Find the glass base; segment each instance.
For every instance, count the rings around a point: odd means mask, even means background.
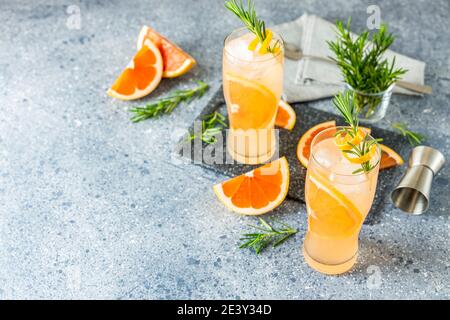
[[[270,149],[267,153],[255,156],[250,156],[241,154],[235,151],[233,146],[230,142],[230,140],[228,140],[227,149],[228,152],[234,160],[240,163],[245,164],[255,165],[264,163],[268,161],[274,156],[276,149],[277,149],[275,144],[272,145]]]
[[[337,275],[342,274],[350,270],[356,262],[357,258],[357,253],[350,259],[347,261],[341,264],[333,265],[329,265],[321,263],[313,259],[306,251],[304,247],[302,249],[305,260],[310,267],[319,272],[324,274],[331,275]]]
[[[251,157],[245,156],[235,152],[229,148],[227,148],[229,153],[233,159],[240,163],[253,165],[260,164],[264,163],[271,159],[275,152],[275,148],[272,149],[269,153],[262,155],[257,156],[255,157]]]

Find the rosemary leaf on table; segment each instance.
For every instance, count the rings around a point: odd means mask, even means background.
[[[285,242],[288,238],[292,236],[298,232],[298,230],[278,220],[272,219],[272,221],[276,222],[281,226],[276,228],[261,218],[259,219],[261,226],[248,225],[260,232],[248,233],[244,234],[240,240],[244,242],[238,248],[250,248],[257,254],[270,245],[274,247],[278,246]]]
[[[397,122],[392,124],[391,127],[399,131],[403,136],[407,138],[408,141],[411,146],[415,146],[419,145],[424,141],[426,140],[426,136],[423,135],[419,133],[417,133],[409,129],[408,128],[406,123],[401,123]]]
[[[210,114],[203,117],[202,124],[202,129],[200,134],[198,136],[195,132],[187,137],[189,141],[191,141],[197,138],[208,144],[212,144],[216,142],[217,138],[216,139],[217,134],[221,133],[224,128],[227,128],[227,124],[225,122],[225,117],[221,114],[216,111],[216,112]]]
[[[205,92],[208,88],[208,85],[202,81],[198,81],[198,86],[192,89],[181,90],[177,90],[168,96],[149,103],[143,107],[135,107],[129,110],[135,114],[130,120],[134,122],[139,122],[144,120],[158,116],[164,113],[171,113],[180,103],[189,101],[196,97],[201,97]]]

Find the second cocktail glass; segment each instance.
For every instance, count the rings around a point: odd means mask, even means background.
[[[372,205],[376,189],[381,152],[378,146],[375,155],[370,159],[373,169],[368,172],[354,173],[362,166],[348,161],[342,151],[336,146],[335,141],[336,132],[343,128],[337,127],[324,130],[315,137],[311,144],[311,154],[308,165],[305,189],[305,195],[308,217],[308,228],[303,247],[303,253],[306,261],[313,269],[326,274],[339,274],[348,271],[356,261],[358,249],[358,236],[363,223]],[[374,140],[369,135],[368,141]]]
[[[223,88],[228,112],[230,127],[228,134],[227,147],[230,154],[236,161],[248,164],[258,164],[269,160],[273,155],[276,149],[276,139],[274,131],[274,125],[279,101],[281,97],[283,85],[283,65],[284,59],[283,42],[280,36],[274,33],[271,41],[279,46],[279,50],[273,52],[261,53],[257,50],[248,50],[249,45],[256,37],[246,29],[242,28],[234,31],[225,39],[223,54]]]

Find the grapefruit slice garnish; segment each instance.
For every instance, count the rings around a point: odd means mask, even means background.
[[[296,123],[296,114],[293,108],[286,102],[282,100],[280,100],[278,106],[278,108],[275,123],[276,126],[289,130],[292,130]]]
[[[305,133],[302,136],[299,141],[297,148],[297,157],[303,166],[307,167],[309,159],[311,143],[315,136],[322,131],[335,126],[335,121],[330,121],[321,123],[311,128]],[[405,162],[400,155],[392,149],[382,144],[378,144],[381,149],[380,170],[387,169],[401,165]],[[362,159],[343,153],[345,157],[354,163],[364,163],[360,162],[368,159],[376,153],[376,147],[375,146],[370,151],[368,156]],[[359,127],[359,133],[364,139],[364,134],[371,134],[371,129],[366,127]],[[349,150],[344,146],[344,142],[337,137],[335,140],[336,145],[342,150]],[[355,146],[357,141],[347,140],[350,138],[345,136],[345,141],[351,141]],[[360,139],[361,137],[356,138]]]
[[[334,121],[329,121],[318,124],[306,131],[301,137],[297,146],[297,156],[299,160],[303,166],[307,167],[310,155],[311,143],[315,136],[321,132],[326,129],[331,128],[336,126],[336,122]]]
[[[352,201],[335,187],[325,178],[319,174],[312,172],[308,172],[307,183],[307,191],[305,195],[308,208],[309,216],[308,222],[309,230],[322,237],[328,237],[333,238],[350,236],[356,228],[360,226],[364,218],[359,209],[354,205]]]
[[[145,96],[152,92],[157,86],[161,80],[163,71],[163,61],[159,50],[150,40],[146,40],[142,47],[141,47],[125,69],[107,92],[107,94],[115,98],[123,100],[131,100],[140,98]]]
[[[342,153],[345,158],[350,162],[354,164],[362,164],[370,161],[372,157],[376,154],[377,150],[377,144],[375,144],[371,146],[369,150],[366,154],[360,156],[356,156],[353,154],[348,153],[344,152]]]
[[[269,52],[269,48],[273,35],[273,34],[270,29],[267,29],[266,32],[266,37],[261,45],[259,50],[258,53],[261,54],[265,54]]]
[[[352,145],[354,146],[358,145],[362,142],[366,135],[366,131],[361,128],[359,128],[357,133],[353,136],[349,133],[342,132],[336,135],[335,137],[335,141],[334,141],[337,147],[341,150],[348,150],[352,149]],[[367,133],[368,134],[371,132]]]
[[[287,195],[289,184],[289,167],[286,158],[283,157],[251,171],[218,184],[213,187],[215,193],[219,200],[230,210],[240,214],[249,215],[260,215],[268,212],[274,209],[280,205]]]
[[[317,134],[324,130],[329,128],[336,127],[336,123],[333,119],[333,121],[329,121],[318,124],[311,128],[306,132],[301,137],[297,146],[297,156],[299,160],[303,166],[307,167],[310,155],[310,150],[312,141]],[[365,134],[370,134],[372,129],[364,127],[359,127],[359,131],[364,135],[362,136],[364,139]]]
[[[381,148],[381,153],[380,170],[386,169],[401,165],[405,162],[404,161],[400,155],[390,148],[385,145],[381,144],[379,144]]]
[[[232,128],[247,130],[248,129],[259,129],[266,128],[269,123],[273,120],[274,115],[277,110],[277,100],[273,92],[263,85],[257,82],[248,80],[242,77],[226,74],[224,80],[228,89],[228,104],[232,107],[229,111],[230,117],[230,123]]]
[[[273,46],[275,47],[271,49],[273,50],[269,50],[273,37],[273,33],[270,29],[266,29],[266,37],[262,43],[261,44],[258,37],[256,37],[250,42],[248,46],[248,50],[253,51],[255,51],[258,47],[258,53],[261,54],[266,54],[270,52],[274,53],[272,54],[277,54],[281,50],[279,46]]]
[[[196,63],[195,59],[185,52],[179,47],[152,29],[147,26],[143,26],[139,34],[137,44],[138,51],[147,39],[151,40],[160,50],[163,60],[163,78],[172,78],[180,76],[189,71]]]
[[[249,43],[248,48],[248,50],[253,51],[255,50],[259,43],[259,41],[258,37],[256,37]]]

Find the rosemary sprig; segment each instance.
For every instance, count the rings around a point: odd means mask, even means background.
[[[349,125],[350,128],[344,128],[338,131],[335,135],[344,134],[350,134],[351,137],[355,137],[358,133],[359,129],[358,118],[358,112],[354,104],[354,94],[347,90],[344,94],[340,93],[333,98],[333,103],[343,117],[345,122]],[[342,152],[353,155],[360,158],[370,152],[373,145],[382,141],[382,139],[370,139],[369,135],[365,134],[363,141],[359,145],[355,145],[350,142],[346,143],[351,146],[351,150],[342,150]],[[362,163],[360,168],[352,172],[352,174],[356,174],[364,172],[368,173],[379,164],[373,164],[369,161]]]
[[[240,240],[245,241],[238,248],[249,248],[255,251],[256,254],[259,254],[263,249],[272,244],[272,248],[282,244],[284,242],[290,237],[299,231],[280,221],[273,219],[271,220],[276,222],[280,225],[279,229],[274,227],[261,218],[258,218],[262,226],[248,225],[262,232],[248,233],[244,234]]]
[[[196,97],[201,97],[205,92],[208,88],[208,85],[202,81],[198,81],[198,86],[192,89],[181,90],[177,90],[167,97],[162,98],[156,101],[152,102],[148,104],[143,107],[135,107],[129,110],[136,114],[130,120],[134,122],[139,122],[147,119],[155,117],[163,113],[171,113],[181,102],[185,102],[191,100]]]
[[[217,140],[216,136],[225,128],[228,126],[225,122],[225,117],[217,111],[213,113],[205,116],[202,121],[202,130],[199,136],[194,133],[188,136],[188,140],[191,141],[197,138],[208,144],[214,144]]]
[[[225,2],[225,7],[232,12],[242,21],[249,31],[253,33],[257,37],[259,42],[263,43],[267,36],[266,29],[264,21],[258,18],[255,10],[253,1],[247,0],[247,6],[244,5],[242,0],[230,0]],[[276,51],[276,48],[280,46],[280,42],[278,39],[272,47],[268,47],[268,51],[272,53]]]
[[[342,150],[342,153],[343,152],[355,155],[357,157],[361,157],[370,152],[371,149],[373,145],[378,143],[382,141],[382,139],[369,139],[369,136],[366,134],[363,140],[360,145],[354,145],[349,142],[347,143],[352,146],[352,150]],[[352,172],[352,174],[356,174],[364,172],[366,173],[369,172],[378,165],[379,159],[378,162],[372,165],[370,161],[369,161],[362,163],[360,168]]]
[[[231,0],[225,2],[225,7],[232,12],[244,23],[248,30],[257,36],[260,43],[264,41],[266,37],[266,33],[265,22],[259,19],[256,14],[253,1],[249,0],[247,2],[247,8],[243,5],[243,1],[238,2],[237,0]]]
[[[349,134],[353,137],[358,133],[359,123],[358,117],[358,113],[352,100],[352,96],[351,92],[347,91],[346,90],[345,94],[340,93],[333,98],[333,103],[343,117],[345,122],[349,125],[350,129],[345,128],[341,131],[337,132],[337,134],[341,134],[343,130],[344,132]]]
[[[408,141],[411,146],[415,146],[420,145],[425,139],[426,141],[426,136],[423,135],[419,133],[414,132],[409,129],[408,128],[406,123],[401,123],[397,122],[392,124],[391,127],[399,131],[403,136],[407,138]]]

